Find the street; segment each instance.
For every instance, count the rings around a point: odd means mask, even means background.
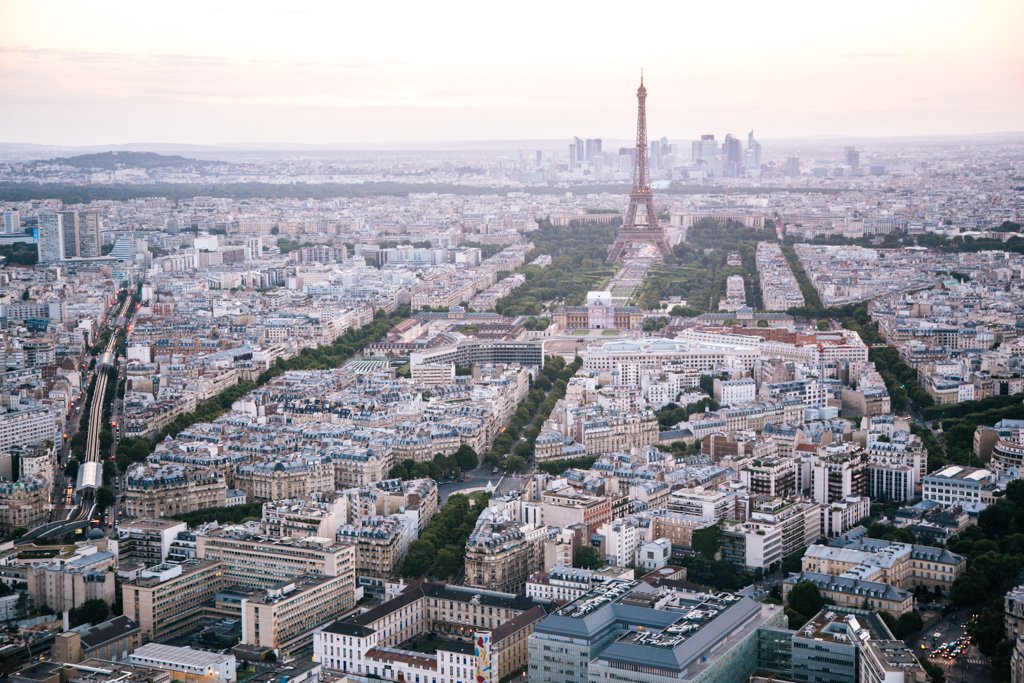
[[[1000,680],[998,672],[989,666],[987,657],[978,651],[976,645],[971,645],[967,651],[952,661],[938,657],[929,657],[929,661],[943,668],[946,674],[946,681],[967,683],[980,682],[995,682]],[[943,616],[938,621],[928,625],[919,633],[906,639],[907,646],[916,653],[932,652],[935,648],[945,643],[950,643],[966,635],[965,622],[970,616],[968,610],[962,609]],[[921,614],[927,625],[929,621],[926,614]]]

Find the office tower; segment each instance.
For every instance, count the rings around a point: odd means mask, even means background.
[[[587,139],[585,142],[585,161],[591,162],[602,153],[602,139]]]
[[[21,234],[22,230],[20,216],[20,212],[16,210],[5,210],[3,213],[3,232],[6,234]]]
[[[796,177],[800,175],[800,160],[798,156],[792,156],[787,158],[783,168],[784,175],[792,177]]]
[[[845,165],[855,171],[859,166],[859,151],[852,146],[847,146],[844,150]]]
[[[570,172],[575,171],[577,164],[576,160],[577,154],[577,146],[575,142],[569,144],[568,153],[568,166]]]
[[[748,133],[746,154],[744,163],[746,175],[759,175],[762,161],[762,149],[761,144],[754,138],[753,129]]]
[[[54,263],[62,261],[65,257],[65,245],[62,213],[48,213],[39,216],[38,239],[38,263]]]
[[[709,176],[716,176],[721,174],[721,161],[718,156],[718,147],[713,134],[703,134],[701,139],[692,143],[692,159],[695,165],[705,170]]]
[[[652,141],[650,145],[649,157],[650,167],[654,169],[662,169],[666,163],[666,157],[668,156],[670,148],[666,137],[663,137],[658,140]]]
[[[625,219],[619,230],[615,241],[608,251],[608,262],[620,260],[626,248],[639,244],[648,244],[654,246],[662,258],[666,259],[671,253],[664,231],[659,224],[653,200],[653,194],[648,181],[649,173],[647,156],[648,152],[646,112],[646,91],[642,77],[637,93],[638,106],[636,143],[634,162],[634,183]],[[637,220],[637,211],[643,205],[645,217],[642,222]]]
[[[741,144],[739,140],[730,134],[727,134],[723,143],[722,150],[723,175],[727,177],[736,177],[741,174],[743,161]]]

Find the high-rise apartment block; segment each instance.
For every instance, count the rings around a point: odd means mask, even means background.
[[[40,215],[38,221],[38,263],[55,263],[61,261],[65,258],[65,246],[63,222],[64,218],[62,213],[46,213]]]
[[[79,211],[66,210],[57,213],[62,219],[62,224],[64,248],[64,258],[95,258],[101,256],[100,217],[98,211]]]
[[[10,235],[22,233],[22,229],[20,212],[16,210],[5,210],[3,213],[3,233]]]

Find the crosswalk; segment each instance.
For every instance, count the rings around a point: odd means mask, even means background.
[[[989,666],[988,660],[982,657],[975,656],[961,657],[954,660],[950,660],[939,657],[929,656],[929,660],[940,665],[947,667],[956,667],[966,665]]]

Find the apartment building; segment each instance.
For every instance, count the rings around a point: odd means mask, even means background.
[[[533,573],[544,568],[544,543],[549,536],[548,527],[521,523],[512,506],[499,507],[491,506],[482,512],[473,531],[466,541],[465,585],[495,591],[518,592],[524,589],[527,578]]]
[[[308,645],[312,640],[312,634],[315,629],[339,618],[354,607],[354,583],[352,575],[332,576],[315,576],[307,575],[256,592],[243,599],[241,607],[242,629],[241,642],[246,645],[274,649],[285,654]]]
[[[264,589],[307,574],[319,574],[327,576],[352,576],[354,582],[355,550],[352,546],[339,543],[333,539],[313,537],[299,540],[277,539],[254,535],[233,526],[195,536],[197,558],[223,563],[222,572],[228,584]]]
[[[60,417],[56,411],[49,407],[34,405],[26,406],[0,407],[0,452],[6,452],[14,447],[42,443],[48,440],[54,443],[59,443]]]
[[[286,460],[274,460],[242,464],[235,468],[233,486],[245,492],[249,501],[269,501],[298,498],[313,494],[334,491],[335,480],[334,463],[329,457],[322,458],[298,458]]]
[[[187,470],[183,467],[170,465],[153,466],[145,464],[139,464],[129,471],[125,479],[124,498],[125,513],[130,517],[145,518],[163,518],[207,508],[224,507],[226,502],[227,483],[222,473],[216,471],[191,469]]]
[[[27,569],[26,579],[27,589],[35,598],[37,608],[47,607],[58,613],[76,608],[91,600],[102,600],[112,606],[115,598],[115,575],[111,570],[116,564],[116,555],[110,552],[98,550],[96,546],[89,545],[79,549],[71,558],[59,559],[39,564],[31,564]]]
[[[851,443],[840,443],[827,446],[812,457],[811,464],[812,489],[815,502],[827,505],[835,501],[841,501],[850,496],[865,496],[868,491],[868,458],[860,447]]]
[[[573,601],[596,586],[613,579],[630,580],[633,576],[633,570],[611,565],[595,570],[585,569],[562,565],[556,565],[549,570],[538,572],[530,576],[526,584],[525,595],[529,598],[540,601],[549,601],[561,604]]]
[[[118,558],[118,567],[122,570],[132,565],[148,567],[163,563],[167,560],[171,545],[180,532],[187,532],[187,524],[176,520],[152,519],[124,520],[117,525],[117,535],[115,545]]]
[[[229,582],[224,575],[224,567],[220,562],[204,560],[189,560],[179,564],[161,564],[142,571],[138,578],[122,585],[123,614],[138,624],[144,641],[166,641],[182,635],[194,629],[201,623],[203,608],[213,603],[215,594]]]
[[[404,515],[362,517],[355,523],[340,526],[336,533],[337,543],[353,546],[355,554],[355,574],[361,577],[388,578],[392,576],[417,534],[417,527],[414,520]]]
[[[9,535],[16,528],[30,529],[48,520],[49,486],[47,479],[30,476],[23,476],[16,482],[0,481],[0,535]]]

